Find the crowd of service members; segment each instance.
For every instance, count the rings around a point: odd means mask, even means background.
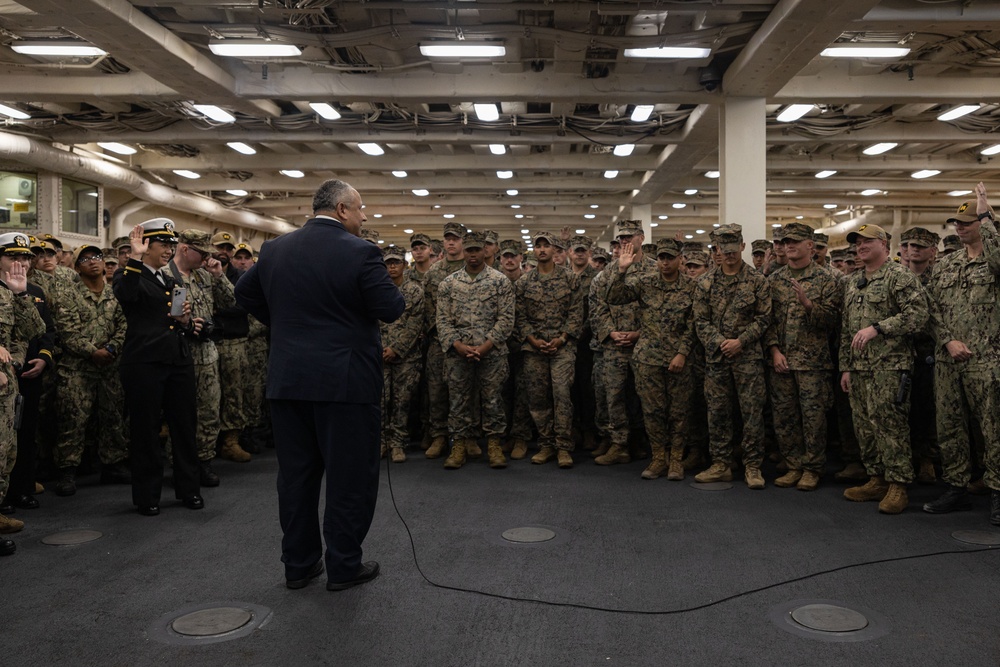
[[[753,240],[753,267],[742,261],[744,242],[739,224],[716,226],[709,247],[668,238],[647,245],[639,220],[618,223],[610,255],[586,237],[538,232],[528,253],[523,243],[447,222],[441,241],[414,233],[408,249],[385,247],[386,268],[406,299],[405,315],[381,329],[384,351],[383,454],[403,463],[409,441],[420,440],[424,455],[454,470],[483,454],[494,469],[529,456],[529,443],[538,445],[530,462],[572,468],[583,448],[599,466],[649,459],[641,478],[679,480],[694,469],[696,482],[730,481],[740,465],[749,489],[765,488],[761,466],[767,457],[778,464],[774,486],[814,491],[825,471],[828,445],[836,443],[843,466],[834,479],[860,482],[843,493],[851,501],[876,501],[883,513],[898,514],[906,507],[909,482],[935,483],[939,467],[948,491],[923,509],[937,514],[971,508],[970,493],[991,494],[990,522],[1000,526],[1000,339],[1000,246],[983,185],[948,219],[957,233],[944,239],[922,227],[903,232],[896,257],[889,257],[890,234],[873,224],[847,235],[850,246],[828,252],[828,237],[796,222],[774,231],[774,241]],[[42,483],[61,496],[74,495],[79,474],[99,471],[101,483],[130,483],[128,436],[117,362],[125,333],[125,318],[111,285],[115,271],[129,263],[130,239],[122,236],[108,249],[85,244],[69,252],[56,237],[0,234],[0,363],[0,395],[7,418],[0,433],[0,535],[24,528],[13,512],[37,508]],[[202,487],[220,484],[211,462],[216,455],[243,463],[270,440],[263,396],[267,350],[266,329],[234,304],[233,285],[254,260],[254,248],[227,234],[185,230],[176,235],[165,277],[189,289],[190,316],[200,322],[190,347],[196,375],[198,481]],[[361,235],[377,243],[378,232],[363,227]],[[0,553],[13,553],[13,542],[3,539]],[[163,432],[164,451],[170,456],[170,438]]]

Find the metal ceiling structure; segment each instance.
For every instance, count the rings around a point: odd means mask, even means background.
[[[106,154],[148,181],[211,197],[223,206],[301,224],[309,213],[312,191],[327,177],[350,181],[363,194],[370,223],[389,242],[403,243],[410,229],[438,236],[447,218],[516,238],[522,229],[581,229],[607,241],[610,226],[638,205],[649,205],[659,234],[694,234],[718,221],[720,180],[704,175],[718,168],[718,110],[730,97],[765,98],[767,105],[767,213],[770,224],[800,219],[820,228],[868,213],[894,209],[929,220],[949,212],[960,200],[946,194],[992,178],[1000,163],[981,151],[1000,142],[1000,2],[993,0],[759,0],[648,0],[592,2],[573,0],[17,0],[0,0],[0,102],[31,115],[0,130],[91,154]],[[68,40],[98,47],[107,54],[67,58],[16,53],[17,44]],[[503,46],[506,54],[488,59],[423,56],[420,45],[445,42]],[[300,53],[291,57],[227,57],[213,54],[212,45],[249,42],[295,46]],[[892,58],[831,58],[821,52],[835,44],[907,47],[908,54]],[[701,47],[707,56],[655,60],[627,54],[628,48]],[[193,105],[213,104],[233,114],[232,122],[212,121]],[[814,105],[801,119],[782,123],[776,116],[792,104]],[[962,104],[976,105],[975,111],[949,122],[936,119],[941,113]],[[97,147],[98,141],[122,142],[139,150],[128,157]],[[497,120],[480,119],[473,105],[490,103],[499,113]],[[324,119],[309,103],[326,103],[339,112],[339,119]],[[897,144],[879,156],[862,150],[883,141]],[[648,120],[631,120],[638,105],[654,106]],[[246,156],[227,146],[241,141],[257,152]],[[385,153],[368,156],[360,145],[377,143]],[[179,177],[173,170],[193,170],[200,178]],[[940,172],[924,179],[911,176],[924,169]],[[617,146],[632,146],[630,155],[616,155]],[[284,176],[281,170],[301,170],[303,177]]]

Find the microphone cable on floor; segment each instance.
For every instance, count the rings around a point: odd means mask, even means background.
[[[508,601],[539,604],[547,606],[572,608],[607,613],[652,616],[680,615],[709,608],[769,590],[834,573],[868,566],[949,555],[974,554],[998,550],[990,546],[974,549],[957,549],[863,561],[818,571],[739,592],[722,598],[701,604],[682,608],[663,610],[647,610],[614,608],[570,602],[562,602],[503,594],[435,582],[426,575],[420,565],[412,532],[397,506],[391,479],[391,463],[387,457],[386,461],[387,475],[391,501],[395,512],[407,532],[415,567],[423,580],[435,588]]]

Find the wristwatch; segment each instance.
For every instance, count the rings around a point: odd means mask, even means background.
[[[990,220],[994,220],[994,217],[991,211],[987,210],[977,215],[977,221],[981,221],[985,218],[989,218]]]
[[[876,330],[877,333],[881,335],[885,335],[885,333],[878,322],[874,323],[873,323],[872,327]]]

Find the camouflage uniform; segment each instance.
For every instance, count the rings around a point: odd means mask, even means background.
[[[772,302],[771,322],[765,335],[766,364],[772,369],[770,388],[773,408],[775,433],[782,457],[791,471],[811,471],[821,475],[826,461],[827,412],[833,404],[831,377],[835,368],[829,345],[830,334],[840,320],[841,288],[838,280],[813,261],[803,269],[794,269],[787,265],[779,268],[768,277]],[[789,371],[782,373],[773,372],[772,346],[785,356]],[[812,305],[808,312],[799,301],[791,280],[798,281]]]
[[[248,427],[253,428],[265,427],[269,424],[269,420],[265,397],[269,343],[268,336],[268,327],[252,316],[248,316],[249,326],[249,332],[247,342],[247,375],[244,379],[247,387],[245,406]]]
[[[574,446],[571,435],[573,412],[571,397],[575,362],[575,343],[583,328],[583,294],[579,287],[579,277],[564,268],[555,267],[547,275],[535,269],[522,276],[515,284],[517,338],[521,341],[524,354],[524,375],[530,412],[539,434],[539,446],[572,451]],[[555,354],[544,354],[535,349],[526,339],[530,335],[549,341],[564,334],[565,341]]]
[[[765,393],[764,372],[761,343],[771,315],[771,299],[766,277],[742,261],[739,273],[731,276],[724,274],[721,268],[706,274],[698,284],[694,307],[696,330],[706,352],[705,394],[709,416],[710,451],[714,464],[730,464],[733,454],[730,444],[735,432],[733,408],[737,406],[742,416],[744,464],[749,469],[759,469],[763,459],[765,434],[763,420]],[[738,339],[742,345],[742,352],[734,358],[726,358],[719,347],[725,339]]]
[[[669,451],[670,461],[679,464],[683,456],[687,435],[686,416],[689,408],[691,389],[691,373],[686,361],[695,343],[692,310],[695,284],[689,277],[680,274],[673,282],[667,282],[658,271],[635,274],[626,278],[616,267],[609,280],[607,297],[609,304],[623,306],[637,301],[640,318],[640,336],[632,356],[637,392],[641,401],[645,426],[653,453],[654,464],[664,464],[665,453]],[[657,252],[670,252],[675,258],[680,252],[680,243],[671,240],[659,242]],[[685,366],[677,373],[667,370],[675,355],[685,356]]]
[[[77,283],[72,291],[67,290],[54,302],[53,318],[61,337],[63,352],[58,369],[57,399],[58,435],[53,454],[54,462],[58,468],[75,468],[80,465],[84,447],[84,437],[88,422],[96,409],[99,424],[98,455],[104,465],[114,465],[128,458],[128,449],[124,426],[124,402],[117,361],[105,367],[97,367],[90,357],[95,351],[109,345],[118,353],[123,347],[126,327],[125,317],[110,285],[106,284],[99,296],[81,283]]]
[[[853,413],[855,430],[865,468],[870,477],[882,477],[890,483],[907,484],[913,480],[909,438],[909,395],[898,396],[902,375],[912,373],[914,355],[912,337],[924,327],[928,319],[927,297],[916,276],[895,262],[888,260],[871,276],[848,280],[844,298],[839,370],[850,373],[850,401]],[[859,351],[852,349],[851,342],[858,331],[877,323],[884,331]]]
[[[464,267],[464,260],[451,261],[443,260],[434,264],[427,273],[424,285],[424,308],[425,328],[428,341],[427,356],[425,371],[427,384],[429,415],[429,434],[431,438],[448,437],[449,392],[444,373],[444,362],[445,356],[439,338],[437,328],[437,297],[440,283],[447,277]]]
[[[932,302],[931,329],[936,342],[935,384],[937,407],[937,426],[944,481],[953,486],[967,486],[971,471],[968,422],[970,417],[979,425],[985,441],[984,463],[986,471],[982,482],[993,491],[1000,491],[1000,359],[1000,237],[993,222],[984,218],[980,228],[984,252],[972,259],[964,248],[948,255],[936,264],[930,287]],[[961,341],[971,350],[971,358],[963,362],[954,361],[944,347],[950,341]]]
[[[436,318],[440,345],[445,354],[445,370],[450,398],[449,431],[455,440],[477,439],[480,425],[475,418],[475,407],[472,402],[478,388],[483,432],[489,438],[501,438],[507,426],[502,389],[508,374],[507,341],[514,327],[514,292],[509,279],[502,273],[485,265],[475,277],[463,270],[451,274],[440,283]],[[454,341],[476,346],[482,344],[490,339],[494,347],[476,363],[459,355],[453,346]]]
[[[386,448],[405,447],[408,438],[407,425],[410,409],[420,378],[421,350],[419,343],[424,326],[424,290],[418,282],[406,278],[404,273],[403,281],[399,288],[405,300],[405,310],[397,320],[388,324],[380,321],[380,328],[383,347],[392,349],[398,356],[392,361],[386,361],[383,365],[383,413],[382,442]]]

